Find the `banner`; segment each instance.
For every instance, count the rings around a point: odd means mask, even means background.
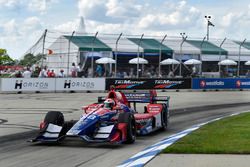
[[[106,79],[106,90],[110,90],[110,86],[114,86],[116,90],[117,89],[132,89],[130,90],[137,89],[191,89],[191,79],[185,79],[178,78],[174,79]]]
[[[223,79],[217,78],[205,79],[205,78],[203,79],[193,79],[192,82],[192,89],[250,89],[250,79],[232,78],[227,78]]]
[[[1,81],[0,90],[3,92],[14,92],[27,91],[31,91],[50,92],[55,91],[55,79],[53,78],[26,78],[2,78]]]
[[[105,89],[105,78],[57,78],[56,81],[56,91],[89,91],[93,90],[98,91],[104,91]]]

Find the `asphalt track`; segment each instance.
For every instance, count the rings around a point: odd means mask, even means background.
[[[219,117],[242,111],[250,110],[250,92],[215,93],[206,92],[196,93],[186,93],[178,92],[176,93],[165,93],[173,96],[172,100],[180,100],[172,105],[171,119],[171,123],[168,131],[164,132],[157,132],[147,136],[142,136],[138,137],[135,143],[131,145],[90,144],[84,142],[77,138],[71,138],[67,140],[59,145],[47,144],[33,144],[25,142],[35,135],[38,122],[47,110],[59,110],[64,109],[63,111],[68,118],[77,118],[80,112],[76,109],[80,107],[81,101],[87,101],[90,97],[95,97],[99,94],[78,95],[79,94],[68,94],[69,99],[61,94],[49,95],[45,94],[37,95],[0,95],[1,102],[15,102],[20,104],[1,103],[0,106],[0,133],[0,167],[25,167],[29,166],[36,167],[56,167],[60,166],[65,167],[73,167],[92,166],[96,167],[103,166],[115,166],[138,152],[146,147],[155,143],[161,139],[196,124],[204,122]],[[23,99],[27,98],[27,104],[25,100],[20,102],[20,98]],[[208,98],[199,99],[204,96]],[[68,100],[73,98],[73,102]],[[67,106],[65,101],[69,101]],[[180,96],[184,99],[179,99]],[[9,118],[16,117],[12,119]]]

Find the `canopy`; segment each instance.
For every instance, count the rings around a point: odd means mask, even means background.
[[[102,57],[104,58],[97,59],[95,62],[98,64],[113,64],[117,62],[114,60],[114,59],[106,57]]]
[[[96,38],[93,36],[63,36],[79,47],[79,50],[82,51],[112,51],[112,49],[107,45],[101,41],[97,38]]]
[[[129,59],[129,64],[148,64],[148,60],[147,60],[143,58],[134,58],[130,60]]]
[[[145,39],[141,39],[141,40],[138,38],[127,38],[131,41],[137,45],[143,48],[145,53],[159,53],[161,51],[162,53],[171,54],[173,53],[173,50],[167,46],[162,44],[158,41],[154,39],[148,39],[150,38]]]
[[[174,59],[167,58],[169,59],[166,59],[160,62],[161,65],[175,65],[180,64],[180,62]]]
[[[250,61],[247,61],[246,63],[245,61],[245,65],[250,65]]]
[[[227,51],[207,41],[195,40],[187,40],[187,42],[196,47],[200,49],[202,54],[215,55],[227,55],[228,53]]]
[[[220,65],[237,65],[237,62],[233,61],[235,60],[226,59],[221,61],[217,64]]]
[[[184,62],[185,65],[198,65],[202,64],[202,62],[198,60],[194,59],[190,59]]]

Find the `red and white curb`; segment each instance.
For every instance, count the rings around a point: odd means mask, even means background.
[[[126,160],[121,163],[118,167],[142,167],[155,157],[164,149],[176,142],[178,140],[192,132],[209,123],[220,120],[224,118],[233,116],[238,115],[246,112],[239,112],[241,113],[237,113],[221,117],[211,120],[207,122],[192,126],[191,128],[187,129],[164,139],[157,143],[146,148],[145,149]]]

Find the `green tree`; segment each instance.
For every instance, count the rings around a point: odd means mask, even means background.
[[[5,49],[1,49],[0,47],[0,65],[14,65],[15,63],[15,61],[7,54],[7,50]]]
[[[29,53],[27,54],[26,54],[22,60],[20,60],[19,64],[25,66],[30,65],[30,66],[37,63],[42,59],[43,55],[41,54],[36,55],[36,56],[30,53]]]

